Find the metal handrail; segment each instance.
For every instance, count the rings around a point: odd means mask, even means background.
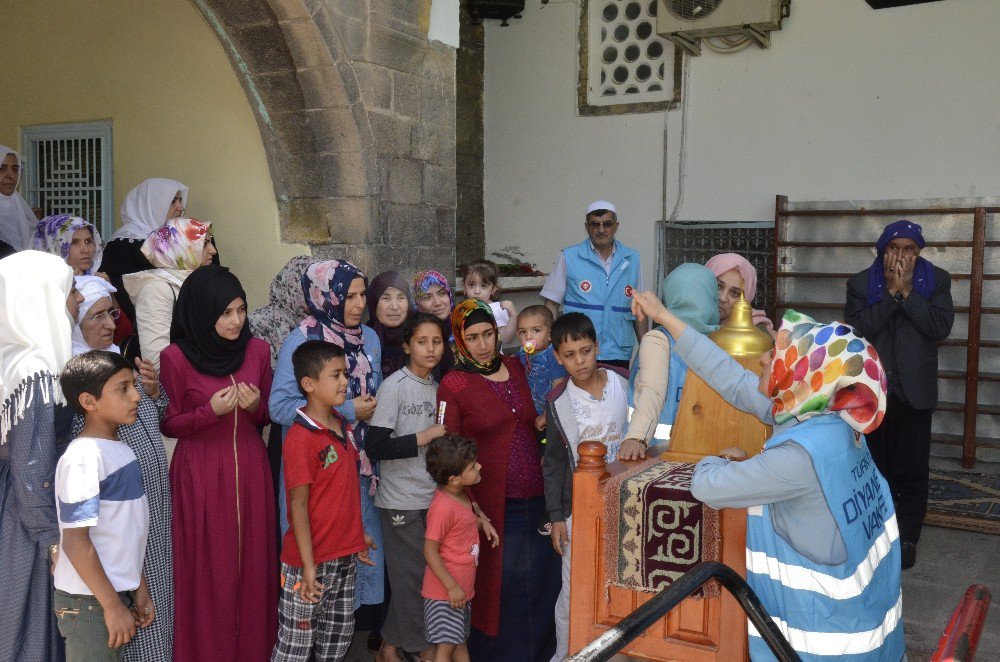
[[[787,641],[758,598],[743,578],[728,566],[718,561],[700,563],[576,654],[567,659],[571,662],[602,662],[608,660],[710,579],[715,578],[733,595],[779,661],[784,662],[797,662],[800,658]]]

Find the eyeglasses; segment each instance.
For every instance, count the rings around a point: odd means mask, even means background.
[[[616,223],[617,225],[617,220],[608,220],[604,221],[587,221],[587,226],[594,230],[601,229],[609,229],[613,228]]]
[[[118,308],[112,308],[84,319],[82,322],[93,323],[102,323],[107,320],[113,321],[119,319],[122,311]]]

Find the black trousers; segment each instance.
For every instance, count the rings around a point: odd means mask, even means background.
[[[887,481],[894,500],[901,542],[918,543],[927,507],[932,409],[916,409],[889,393],[885,418],[879,427],[867,436],[868,445],[876,465]]]

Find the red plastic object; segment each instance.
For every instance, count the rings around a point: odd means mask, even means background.
[[[949,623],[939,640],[937,649],[932,658],[932,662],[971,662],[974,658],[991,600],[991,593],[984,585],[976,584],[969,587],[953,613]]]

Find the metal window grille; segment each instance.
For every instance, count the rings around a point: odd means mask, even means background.
[[[44,215],[71,214],[89,220],[97,226],[104,240],[108,240],[114,229],[114,201],[111,121],[81,124],[61,124],[22,128],[21,139],[23,154],[22,178],[27,201],[33,207],[42,208]]]
[[[758,277],[756,294],[752,304],[754,308],[769,311],[774,300],[770,276],[772,270],[775,251],[773,239],[774,225],[773,221],[757,222],[683,222],[665,223],[661,221],[657,223],[658,273],[657,291],[667,274],[682,263],[691,262],[702,264],[718,253],[735,252],[747,258],[756,269]]]
[[[655,32],[657,0],[589,0],[586,5],[587,37],[587,104],[594,106],[605,106],[657,102],[669,102],[675,99],[674,80],[673,45]]]

